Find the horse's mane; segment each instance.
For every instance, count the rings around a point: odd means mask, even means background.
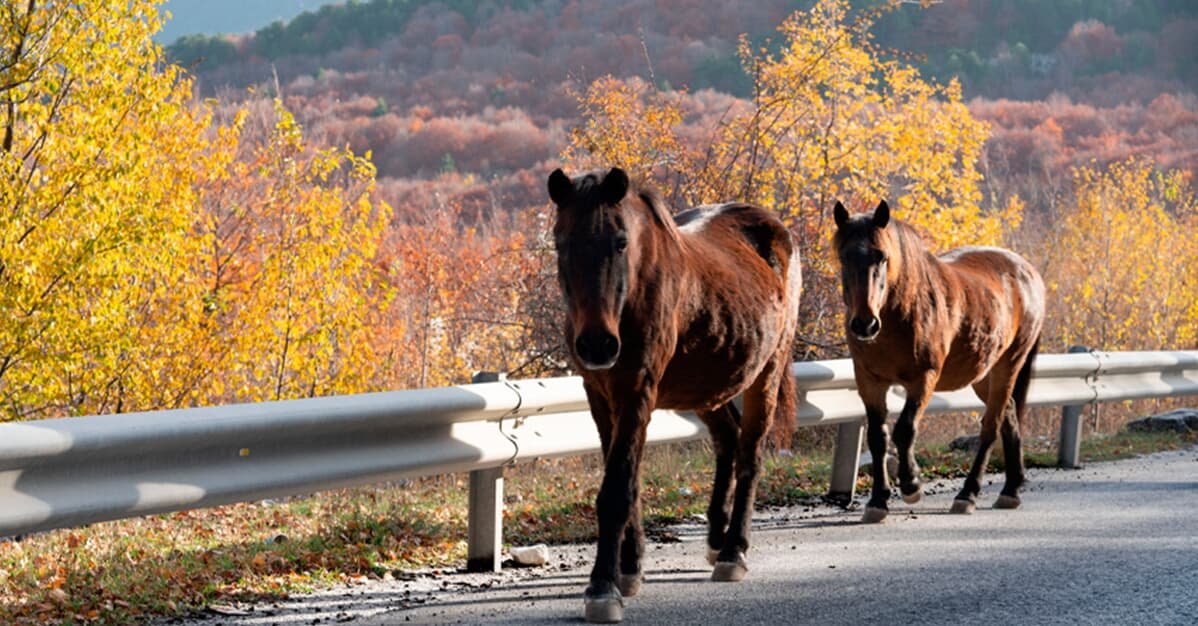
[[[893,294],[901,308],[908,311],[919,311],[934,307],[941,282],[938,278],[939,261],[935,257],[926,247],[918,231],[913,227],[897,219],[891,219],[886,228],[901,257],[903,266],[900,279],[892,285]]]
[[[651,215],[656,223],[665,230],[670,237],[676,241],[679,237],[678,228],[668,207],[662,199],[656,189],[637,179],[631,179],[629,185],[629,194],[639,198],[648,208]],[[600,189],[608,171],[602,170],[594,170],[584,175],[577,180],[575,193],[582,206],[594,208],[602,204]]]

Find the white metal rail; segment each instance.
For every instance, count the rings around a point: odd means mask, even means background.
[[[572,455],[598,450],[599,444],[579,378],[487,382],[453,387],[215,407],[0,424],[0,536],[156,513],[311,492],[329,488],[461,471],[490,471],[474,478],[501,478],[502,466],[527,459]],[[1042,354],[1037,361],[1028,399],[1035,405],[1079,405],[1091,402],[1198,394],[1198,351]],[[793,369],[800,391],[798,425],[842,423],[832,490],[842,489],[855,475],[863,413],[849,360],[795,363]],[[650,423],[651,442],[682,441],[706,436],[705,428],[694,415],[658,411]],[[935,395],[929,412],[979,410],[983,405],[969,390]],[[496,541],[480,539],[471,548],[472,563],[498,564]],[[498,496],[471,498],[491,505],[471,513],[472,523],[496,524]],[[898,389],[891,394],[891,410],[898,411],[903,401]],[[471,480],[486,489],[496,485],[485,480]],[[475,534],[498,537],[497,526],[485,532]]]

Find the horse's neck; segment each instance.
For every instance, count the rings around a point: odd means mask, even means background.
[[[885,308],[892,314],[904,320],[913,320],[928,319],[935,316],[935,309],[945,307],[947,295],[944,285],[946,281],[944,264],[926,250],[920,249],[918,254],[904,260],[905,265],[900,272],[900,277],[891,287],[891,293]]]
[[[686,307],[695,299],[687,297],[687,292],[698,280],[697,274],[687,260],[688,251],[683,242],[674,234],[651,223],[644,226],[650,229],[654,240],[651,253],[640,258],[638,274],[641,285],[638,299],[643,302],[654,301],[659,306],[669,306],[676,314],[685,313]],[[645,293],[649,284],[653,285],[653,294]]]

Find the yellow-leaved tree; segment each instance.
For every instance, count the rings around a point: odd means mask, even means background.
[[[1191,239],[1198,226],[1198,203],[1190,185],[1191,173],[1179,170],[1159,171],[1151,162],[1134,158],[1102,168],[1085,166],[1074,171],[1074,205],[1067,208],[1044,251],[1044,267],[1049,294],[1050,328],[1064,345],[1079,344],[1105,350],[1177,349],[1198,347],[1198,248]]]
[[[653,90],[650,85],[637,78],[622,80],[608,75],[593,81],[583,93],[574,94],[580,103],[581,123],[572,130],[570,143],[563,154],[563,160],[578,170],[607,168],[618,165],[637,179],[645,180],[653,178],[655,173],[670,172],[682,174],[693,165],[693,158],[673,130],[682,120],[682,112],[678,102],[671,95]]]
[[[44,2],[23,0],[0,8],[0,263],[0,420],[125,411],[363,391],[386,379],[385,345],[373,340],[393,289],[376,257],[391,210],[373,197],[375,171],[367,156],[308,146],[294,117],[277,102],[259,101],[219,122],[214,104],[194,101],[189,80],[175,67],[164,63],[151,37],[161,25],[156,0]]]
[[[190,106],[190,85],[172,66],[161,66],[159,52],[150,38],[160,25],[155,2],[149,0],[46,2],[23,0],[4,3],[0,11],[0,238],[0,395],[5,419],[122,409],[120,384],[131,361],[126,357],[138,340],[139,315],[180,270],[171,260],[187,244],[186,237],[194,196],[192,163],[205,146],[200,131],[207,121],[203,112]]]
[[[175,260],[186,269],[186,279],[175,286],[153,316],[165,323],[152,326],[157,335],[142,344],[147,353],[137,378],[146,396],[145,405],[163,408],[234,401],[245,402],[364,391],[375,388],[393,362],[385,359],[386,346],[377,340],[380,317],[393,292],[376,258],[391,212],[389,205],[372,200],[376,172],[368,157],[333,148],[318,149],[307,144],[296,118],[278,102],[261,100],[233,113],[227,124],[217,124],[210,130],[211,146],[195,165],[197,201],[192,214],[189,254]]]
[[[733,200],[756,203],[775,212],[789,224],[798,239],[806,270],[800,336],[808,341],[808,354],[819,354],[818,345],[837,345],[841,334],[838,284],[829,245],[832,232],[831,206],[838,198],[857,210],[872,209],[880,199],[888,200],[898,216],[922,230],[931,249],[942,250],[964,244],[997,244],[1021,219],[1022,205],[1016,198],[995,213],[981,210],[977,163],[989,128],[970,114],[955,80],[944,86],[925,81],[913,66],[883,58],[870,44],[868,32],[874,16],[868,12],[851,19],[848,0],[819,0],[810,10],[796,12],[780,26],[781,46],[776,52],[753,48],[742,38],[741,61],[756,83],[752,103],[730,112],[714,131],[711,146],[685,145],[674,132],[679,106],[664,96],[609,78],[595,82],[581,100],[583,120],[564,159],[592,165],[631,165],[630,170],[670,188],[680,185],[679,196],[690,205]]]

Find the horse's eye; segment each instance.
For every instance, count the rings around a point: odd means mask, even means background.
[[[616,239],[615,244],[615,250],[619,253],[623,253],[627,249],[628,243],[628,239],[625,237],[621,237]]]
[[[880,264],[886,262],[886,256],[882,251],[878,250],[871,251],[871,261],[876,264]]]

